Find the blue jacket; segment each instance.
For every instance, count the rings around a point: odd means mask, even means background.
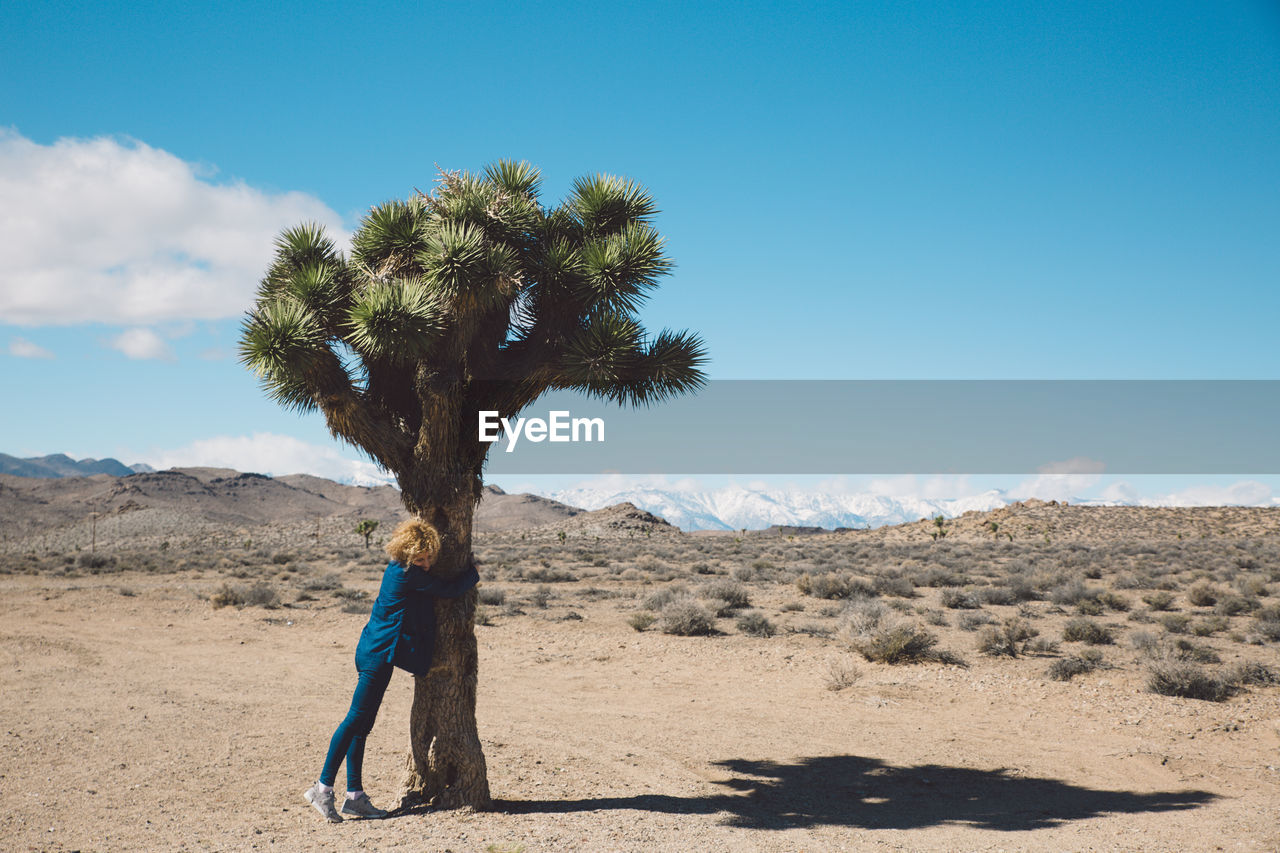
[[[451,580],[442,580],[417,567],[411,566],[407,569],[399,562],[393,561],[387,566],[368,622],[362,631],[355,655],[357,669],[363,671],[391,663],[416,675],[425,675],[431,666],[436,628],[435,597],[458,598],[478,584],[479,576],[473,563],[458,577]]]

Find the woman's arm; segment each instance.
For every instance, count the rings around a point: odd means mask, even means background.
[[[479,583],[479,576],[475,566],[474,561],[470,561],[463,573],[453,579],[445,580],[433,576],[430,572],[419,569],[409,575],[409,588],[417,592],[444,598],[455,598],[460,597]]]

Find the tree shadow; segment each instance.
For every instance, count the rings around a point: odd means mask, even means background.
[[[834,826],[907,830],[953,823],[1004,832],[1041,829],[1107,814],[1176,811],[1199,807],[1218,798],[1214,793],[1195,790],[1147,793],[1099,790],[1051,779],[1016,776],[1004,770],[981,770],[933,765],[895,767],[876,759],[853,756],[822,756],[787,762],[730,760],[714,763],[735,775],[719,784],[731,790],[702,796],[644,795],[567,800],[495,800],[494,809],[514,813],[562,813],[616,809],[630,809],[675,814],[726,814],[725,824],[752,829],[780,829]]]

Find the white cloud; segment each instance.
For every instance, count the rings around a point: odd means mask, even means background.
[[[270,433],[256,433],[245,436],[221,436],[194,441],[180,448],[154,451],[139,455],[149,464],[158,469],[177,467],[217,467],[276,476],[303,473],[359,485],[378,485],[394,483],[394,479],[372,462],[347,458],[335,447],[312,444],[290,436]]]
[[[98,322],[128,324],[177,319],[215,319],[240,315],[250,306],[257,284],[271,258],[274,239],[283,228],[307,221],[321,222],[342,246],[347,239],[339,216],[316,197],[298,192],[268,193],[238,182],[215,184],[207,179],[208,170],[140,142],[104,138],[59,140],[50,145],[40,145],[9,129],[0,131],[0,322],[19,325],[52,325]]]
[[[15,337],[10,340],[8,348],[9,354],[19,358],[42,359],[52,359],[54,356],[52,352],[30,341],[20,337]]]
[[[1207,506],[1269,506],[1274,503],[1272,488],[1262,483],[1250,480],[1237,482],[1226,486],[1212,485],[1198,485],[1161,495],[1139,499],[1139,503],[1146,506],[1186,507]]]
[[[1011,500],[1022,500],[1030,498],[1045,500],[1071,501],[1099,484],[1102,476],[1095,474],[1043,474],[1020,483],[1007,492]]]
[[[1134,487],[1125,481],[1118,481],[1107,486],[1101,493],[1102,500],[1107,502],[1124,503],[1132,503],[1140,500],[1140,495]]]
[[[953,499],[960,495],[970,494],[973,490],[968,475],[932,475],[924,478],[913,475],[900,475],[892,477],[874,478],[856,492],[899,498],[911,498],[929,500],[942,500]],[[832,488],[827,491],[848,493],[855,490],[847,487],[840,489]]]
[[[175,357],[169,345],[153,330],[144,328],[134,328],[126,331],[108,341],[108,346],[121,352],[131,359],[140,360],[157,360],[172,361]]]
[[[1038,473],[1048,475],[1099,474],[1105,470],[1105,464],[1100,461],[1090,459],[1086,457],[1075,457],[1069,460],[1050,462],[1037,468]]]

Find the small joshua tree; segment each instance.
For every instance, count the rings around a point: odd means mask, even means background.
[[[371,537],[379,525],[379,520],[365,519],[359,522],[355,528],[354,532],[364,537],[367,550],[371,547]]]

